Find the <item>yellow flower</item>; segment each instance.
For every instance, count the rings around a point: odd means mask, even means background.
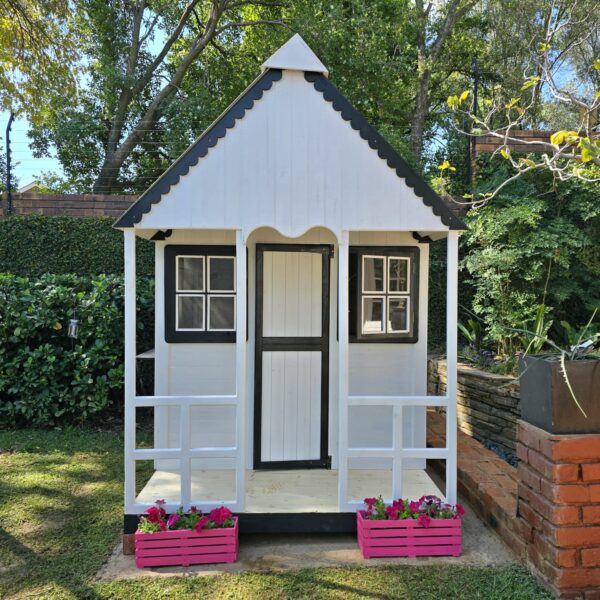
[[[60,331],[62,328],[62,326],[60,322],[55,322],[53,326],[51,327],[56,331]]]
[[[443,171],[445,170],[456,171],[456,168],[450,164],[448,160],[444,160],[444,162],[440,165],[438,167],[439,170]]]

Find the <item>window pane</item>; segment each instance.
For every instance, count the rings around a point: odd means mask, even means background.
[[[204,330],[204,296],[182,295],[177,295],[177,329],[189,329]]]
[[[408,332],[408,298],[396,298],[388,297],[388,332]]]
[[[177,256],[177,291],[204,291],[204,257]]]
[[[209,330],[235,330],[235,296],[209,296],[209,322],[208,326]]]
[[[364,297],[363,300],[362,330],[364,334],[384,333],[384,323],[383,312],[384,302],[383,298],[376,298]]]
[[[209,257],[209,291],[229,291],[231,292],[235,290],[235,284],[234,280],[235,276],[234,270],[235,258],[233,257]]]
[[[409,289],[409,282],[408,278],[409,272],[409,259],[405,258],[396,258],[390,257],[388,260],[388,289],[389,293],[398,292],[408,293]]]
[[[363,291],[368,292],[384,292],[385,257],[381,257],[363,256],[362,263],[362,279]]]

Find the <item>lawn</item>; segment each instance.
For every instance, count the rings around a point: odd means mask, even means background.
[[[0,432],[0,598],[109,598],[113,599],[196,598],[200,599],[333,598],[390,600],[394,599],[437,600],[453,598],[510,599],[518,600],[550,598],[523,568],[451,568],[385,567],[318,569],[271,573],[250,573],[212,577],[177,577],[107,583],[94,582],[94,575],[110,553],[119,536],[122,525],[122,437],[116,433],[76,429],[47,431],[30,430]]]

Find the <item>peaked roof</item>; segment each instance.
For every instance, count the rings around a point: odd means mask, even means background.
[[[367,121],[363,115],[352,105],[326,77],[327,71],[299,35],[292,38],[263,65],[264,71],[230,106],[171,166],[115,223],[113,227],[122,228],[134,227],[151,208],[153,204],[158,203],[200,159],[226,135],[227,131],[235,126],[236,120],[241,119],[273,84],[282,79],[282,69],[305,70],[304,76],[333,108],[378,154],[415,193],[449,229],[458,230],[467,229],[461,219],[452,211],[447,203],[439,196],[429,186]],[[306,48],[310,54],[296,54],[297,58],[313,56],[320,67],[317,71],[302,69],[299,61],[296,67],[275,67],[270,64],[287,64],[279,59],[275,60],[280,52],[293,42],[292,49]],[[290,56],[287,51],[280,56]],[[292,65],[291,58],[286,63]]]
[[[282,46],[262,64],[262,69],[265,70],[270,68],[303,71],[318,72],[328,76],[328,70],[310,48],[299,34],[295,34]]]

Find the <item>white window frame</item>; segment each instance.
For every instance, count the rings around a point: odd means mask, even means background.
[[[361,304],[361,330],[363,335],[382,335],[386,333],[387,318],[386,295],[362,295]],[[365,301],[369,299],[381,300],[382,306],[382,325],[383,329],[380,331],[365,331],[364,327]]]
[[[411,279],[411,257],[395,256],[386,256],[386,286],[389,291],[387,293],[391,295],[410,295]],[[399,260],[407,262],[407,289],[400,291],[393,291],[389,290],[389,280],[390,276],[389,271],[389,260]]]
[[[207,304],[206,300],[207,296],[205,293],[177,293],[175,303],[175,331],[206,331],[207,315]],[[179,328],[179,297],[199,297],[203,299],[203,318],[202,320],[203,324],[202,328]]]
[[[404,295],[397,294],[393,295],[387,295],[386,312],[386,329],[385,333],[393,334],[404,333],[410,333],[410,296]],[[390,313],[389,305],[390,301],[401,300],[403,299],[406,300],[406,323],[407,327],[404,329],[392,329],[389,327],[390,323],[388,316]]]
[[[382,295],[386,294],[387,284],[387,263],[385,255],[362,255],[362,261],[361,270],[362,274],[361,289],[362,294],[375,295]],[[383,260],[383,290],[365,290],[365,275],[364,262],[366,258],[379,259]]]
[[[207,255],[207,259],[208,267],[206,271],[206,280],[205,285],[207,294],[214,292],[224,294],[236,294],[236,256]],[[216,290],[211,290],[210,281],[211,259],[225,259],[233,261],[233,289],[229,290],[224,290],[220,289]]]
[[[380,336],[410,333],[410,322],[411,266],[411,258],[406,256],[367,254],[362,254],[361,257],[361,310],[360,319],[361,335],[365,336],[374,335]],[[383,291],[375,291],[365,290],[365,259],[382,259],[384,264]],[[364,324],[365,306],[365,299],[381,299],[382,303],[383,331],[371,331],[365,330]],[[407,328],[402,330],[394,330],[389,328],[388,320],[390,299],[397,299],[399,298],[405,298],[407,302]],[[407,291],[389,291],[389,263],[390,259],[406,261],[407,265]]]
[[[206,331],[225,332],[232,331],[236,331],[237,325],[237,298],[235,293],[231,293],[229,294],[207,294],[206,297],[208,300],[206,313],[205,318]],[[212,298],[233,298],[234,306],[234,324],[233,328],[229,329],[221,328],[210,328],[210,306]]]
[[[206,293],[207,273],[205,255],[193,255],[179,254],[175,256],[175,293],[183,292],[187,292]],[[179,289],[179,258],[187,258],[200,259],[202,260],[203,272],[202,279],[203,289]]]

